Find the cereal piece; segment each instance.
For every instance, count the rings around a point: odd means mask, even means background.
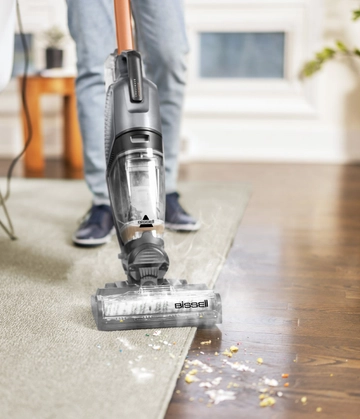
[[[259,397],[260,400],[264,400],[266,398],[270,396],[267,394],[260,394]]]
[[[230,347],[230,351],[233,353],[239,352],[238,351],[238,347],[233,345]]]
[[[188,374],[192,375],[196,375],[198,371],[197,369],[192,369],[191,372],[190,370]]]
[[[180,390],[176,390],[176,394],[180,394],[182,392]]]
[[[305,396],[301,398],[301,402],[304,404],[306,404],[307,400],[307,397]]]
[[[271,379],[265,378],[264,383],[266,385],[270,385],[268,386],[274,387],[278,386],[278,381],[274,379]]]
[[[191,400],[191,402],[195,400],[195,398],[194,397],[190,397],[189,400],[190,402]]]
[[[282,373],[282,378],[288,378],[289,376],[289,374],[288,373],[284,373],[283,375]]]
[[[263,359],[259,357],[257,360],[257,363],[261,365],[263,363]]]
[[[196,376],[192,375],[186,374],[185,378],[185,382],[189,384],[199,380]]]
[[[285,384],[284,382],[284,387],[289,387],[289,383],[287,381]]]
[[[201,345],[207,345],[211,344],[211,340],[207,340],[209,341],[205,341],[201,342]]]
[[[277,391],[277,396],[280,397],[284,396],[283,395],[283,393],[279,391],[278,393]]]
[[[226,350],[223,352],[223,356],[224,355],[230,358],[233,356],[232,351],[231,353],[228,349],[224,349]]]
[[[264,407],[273,406],[276,402],[276,400],[272,397],[268,397],[260,401],[260,407]]]
[[[322,408],[321,407],[317,407],[316,410],[317,414],[318,413],[322,412]]]

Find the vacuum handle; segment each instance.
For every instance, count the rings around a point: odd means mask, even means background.
[[[132,33],[131,11],[130,0],[114,0],[115,17],[118,55],[120,55],[122,51],[134,49]]]

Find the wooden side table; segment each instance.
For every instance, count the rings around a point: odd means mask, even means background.
[[[30,144],[25,154],[25,166],[26,170],[39,172],[43,170],[45,165],[44,160],[43,145],[42,122],[42,118],[40,106],[40,98],[42,94],[60,94],[64,99],[63,113],[64,125],[63,135],[65,160],[72,168],[79,169],[83,168],[82,142],[77,115],[75,85],[75,77],[52,77],[28,76],[26,92],[27,101],[32,127],[33,136]],[[24,136],[24,141],[26,141],[28,133],[24,109],[21,110]],[[22,86],[22,78],[19,78],[20,93]]]

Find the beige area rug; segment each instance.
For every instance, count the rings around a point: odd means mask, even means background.
[[[158,419],[164,416],[182,366],[195,332],[195,328],[162,329],[160,336],[153,336],[154,330],[144,330],[113,332],[100,332],[96,329],[90,307],[90,295],[105,283],[125,279],[117,254],[119,248],[115,239],[108,245],[93,249],[75,248],[71,243],[71,236],[76,226],[76,221],[89,207],[90,195],[82,181],[23,180],[15,179],[12,184],[12,196],[8,204],[19,240],[12,242],[0,230],[0,358],[0,395],[1,419],[24,419],[64,419],[115,418]],[[186,278],[190,282],[206,282],[209,286],[213,286],[230,247],[249,198],[249,186],[233,184],[189,183],[180,185],[184,206],[202,221],[202,229],[196,234],[166,233],[166,248],[170,256],[171,266],[168,277]],[[155,350],[148,344],[159,345],[161,349]]]

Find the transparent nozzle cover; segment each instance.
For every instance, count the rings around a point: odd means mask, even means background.
[[[173,314],[211,312],[217,309],[217,294],[210,290],[206,291],[202,290],[191,290],[182,291],[170,289],[166,293],[163,286],[158,287],[153,287],[147,292],[142,287],[142,291],[131,291],[120,295],[98,296],[98,301],[101,301],[103,309],[103,317],[108,318],[119,319],[130,316],[147,315],[169,315]]]
[[[145,231],[151,230],[156,237],[161,237],[164,231],[165,204],[164,199],[164,170],[162,156],[154,153],[152,149],[146,149],[135,151],[120,157],[115,161],[111,168],[109,176],[109,188],[112,201],[114,216],[123,241],[125,243],[140,236]]]

